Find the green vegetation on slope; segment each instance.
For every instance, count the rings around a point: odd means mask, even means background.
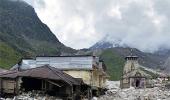
[[[118,55],[111,49],[106,49],[108,50],[104,50],[101,54],[100,56],[104,61],[107,67],[107,72],[110,76],[110,79],[113,80],[120,80],[120,78],[122,74],[124,64],[125,60]]]
[[[122,73],[125,61],[123,57],[113,49],[112,48],[110,49],[106,49],[102,50],[102,54],[101,52],[100,56],[104,61],[107,67],[107,72],[110,76],[110,80],[120,80]],[[146,70],[142,68],[140,69],[142,70],[153,77],[154,78],[158,77],[158,74],[156,74],[152,72]]]
[[[21,57],[20,53],[17,52],[12,48],[6,44],[2,42],[0,42],[0,67],[3,68],[7,69],[8,68],[11,66],[14,66],[12,65],[17,63],[17,62]]]
[[[67,47],[61,43],[51,31],[48,27],[48,26],[41,22],[37,15],[32,7],[23,1],[19,0],[0,0],[0,51],[0,67],[7,68],[11,67],[17,63],[21,57],[32,57],[38,55],[59,55],[67,53],[70,54],[74,53],[77,50]]]

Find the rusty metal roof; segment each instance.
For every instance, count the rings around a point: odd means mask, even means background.
[[[43,66],[30,69],[28,69],[20,71],[15,70],[13,71],[9,71],[2,74],[0,74],[0,77],[10,78],[23,77],[29,77],[38,78],[45,79],[56,80],[60,80],[65,82],[71,85],[80,85],[81,83],[81,81],[63,72],[56,68],[52,67],[48,65],[45,65]]]
[[[2,73],[0,73],[0,77],[15,78],[18,76],[19,72],[16,70],[10,70]]]

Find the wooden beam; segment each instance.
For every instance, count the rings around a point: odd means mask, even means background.
[[[56,83],[49,80],[45,80],[48,82],[59,87],[63,87],[62,86]]]

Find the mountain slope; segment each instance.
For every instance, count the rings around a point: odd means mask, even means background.
[[[112,80],[116,80],[120,79],[120,77],[122,73],[122,69],[124,65],[125,59],[124,61],[124,57],[129,56],[127,55],[131,55],[131,50],[133,50],[133,55],[135,55],[139,57],[139,64],[140,64],[146,67],[154,69],[162,69],[164,68],[163,65],[166,58],[164,56],[148,53],[142,52],[136,49],[128,48],[118,47],[114,47],[116,48],[104,49],[103,49],[101,54],[99,55],[102,57],[106,64],[108,68],[108,72],[111,77]],[[105,55],[107,54],[107,55],[106,57]],[[102,56],[104,55],[105,56],[105,57]]]
[[[61,43],[59,41],[56,37],[45,24],[41,22],[34,10],[31,6],[24,2],[20,0],[12,0],[14,1],[8,0],[0,0],[0,66],[5,67],[10,67],[10,66],[15,64],[21,57],[28,57],[38,55],[59,55],[65,53],[73,53],[76,51],[72,49],[68,47],[67,47]],[[12,58],[11,59],[7,59],[10,58]]]
[[[166,49],[162,49],[156,52],[152,53],[143,52],[137,49],[128,47],[124,44],[122,44],[121,40],[115,40],[110,38],[112,37],[105,37],[98,42],[89,48],[91,52],[92,52],[100,56],[104,59],[109,70],[108,71],[109,75],[110,74],[112,80],[116,80],[120,78],[122,72],[122,68],[124,65],[124,57],[131,55],[135,55],[139,57],[139,64],[140,64],[148,68],[155,69],[163,71],[170,72],[170,67],[169,69],[170,63],[170,50]],[[150,72],[153,76],[157,76],[154,73]],[[103,55],[105,57],[102,57]],[[105,56],[106,55],[108,56]]]
[[[123,58],[118,55],[111,49],[109,49],[102,51],[102,53],[100,55],[101,59],[103,59],[107,67],[107,72],[109,75],[111,80],[119,80],[122,74],[123,70],[123,68],[125,61]]]
[[[85,54],[94,54],[101,57],[102,61],[103,59],[104,61],[107,66],[107,71],[110,76],[110,79],[113,80],[119,80],[122,74],[122,70],[125,62],[124,58],[127,56],[132,55],[130,54],[135,55],[139,57],[139,64],[146,67],[147,68],[155,69],[159,69],[163,70],[165,69],[164,64],[169,54],[169,53],[149,53],[143,52],[139,50],[134,48],[122,47],[115,47],[111,48],[98,49],[92,50],[80,50],[82,51],[78,53]],[[153,76],[157,76],[155,74],[149,71],[143,70],[145,71]],[[166,54],[166,56],[164,55]]]
[[[0,42],[0,68],[5,68],[9,67],[18,62],[18,61],[21,57],[21,54],[6,44],[2,42]]]

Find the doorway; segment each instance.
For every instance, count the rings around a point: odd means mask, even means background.
[[[136,82],[135,87],[138,88],[140,87],[140,80],[138,79],[136,79]]]
[[[42,80],[33,78],[25,77],[22,78],[21,88],[25,90],[26,91],[39,90],[43,89],[42,88]]]

